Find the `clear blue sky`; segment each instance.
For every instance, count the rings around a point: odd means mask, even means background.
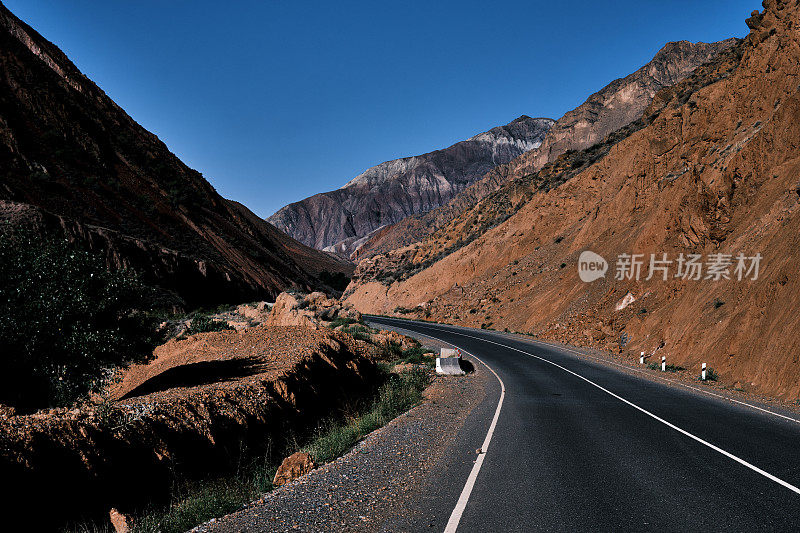
[[[421,2],[350,2],[158,0],[4,0],[7,7],[59,47],[139,123],[156,134],[185,162],[203,173],[223,196],[240,201],[265,218],[286,203],[339,187],[365,169],[383,161],[441,148],[524,114],[557,118],[613,79],[627,75],[649,60],[664,43],[671,40],[714,41],[748,33],[744,20],[761,2],[737,0],[593,2],[589,1]]]

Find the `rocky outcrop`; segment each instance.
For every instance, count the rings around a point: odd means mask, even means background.
[[[515,196],[509,181],[507,194],[515,207],[509,218],[477,235],[473,241],[434,261],[402,281],[369,282],[355,286],[349,299],[363,312],[389,313],[399,306],[412,309],[422,302],[432,320],[529,332],[543,337],[609,350],[635,361],[640,351],[664,353],[670,361],[699,373],[700,362],[707,362],[728,385],[794,400],[800,398],[800,337],[791,333],[800,328],[800,278],[797,274],[800,227],[800,158],[800,98],[797,81],[800,77],[800,9],[796,3],[765,0],[764,11],[747,19],[751,30],[746,38],[675,86],[661,90],[643,116],[643,127],[622,139],[593,161],[589,156],[567,180],[559,178],[558,165],[549,174],[535,173],[528,193]],[[625,253],[676,260],[680,254],[700,254],[705,265],[715,253],[761,257],[759,276],[738,280],[731,265],[728,279],[676,277],[678,263],[671,264],[672,276],[647,279],[647,263],[639,280],[615,277],[617,257]],[[609,260],[609,275],[588,284],[579,279],[577,265],[580,254],[588,249]],[[636,299],[620,311],[615,307],[629,292]]]
[[[519,155],[540,145],[553,120],[523,116],[506,125],[495,128],[441,150],[418,156],[388,161],[367,170],[336,191],[322,193],[284,207],[268,218],[269,222],[304,244],[349,256],[357,241],[385,225],[395,223],[411,215],[425,212],[444,204],[491,169],[513,159]]]
[[[338,319],[348,319],[359,322],[363,316],[349,304],[327,296],[319,291],[306,295],[294,293],[281,293],[277,298],[266,321],[266,325],[281,326],[301,326],[311,328],[323,327]]]
[[[712,43],[680,41],[667,43],[659,50],[651,61],[630,75],[612,82],[601,90],[593,94],[581,105],[567,113],[556,122],[539,148],[515,160],[511,166],[512,172],[517,175],[534,172],[569,150],[582,150],[602,141],[604,137],[639,118],[659,90],[676,84],[691,74],[697,67],[714,59],[718,54],[734,45],[738,39],[732,38]]]
[[[150,281],[177,292],[191,305],[273,298],[283,289],[292,286],[307,290],[322,286],[317,276],[323,271],[348,273],[352,267],[345,262],[296,243],[239,204],[223,199],[199,173],[187,167],[155,136],[141,127],[85,76],[54,46],[0,5],[0,167],[4,173],[0,189],[0,218],[16,222],[26,221],[44,232],[57,233],[105,254],[110,267],[135,267]]]
[[[639,118],[660,89],[674,85],[684,79],[697,68],[734,44],[737,39],[728,39],[714,43],[692,43],[685,41],[667,43],[647,64],[624,78],[616,80],[592,95],[582,104],[558,119],[548,131],[540,147],[526,152],[508,163],[494,168],[443,206],[426,213],[409,217],[393,225],[382,228],[365,238],[351,244],[353,259],[362,259],[406,246],[421,240],[439,229],[512,179],[537,171],[566,152],[582,150],[601,142],[611,133],[619,130]]]

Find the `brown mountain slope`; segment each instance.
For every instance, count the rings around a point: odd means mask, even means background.
[[[413,307],[437,320],[534,332],[541,336],[638,355],[639,350],[666,355],[669,361],[696,370],[705,361],[738,386],[793,399],[800,397],[800,298],[800,278],[796,272],[800,253],[800,95],[797,88],[800,81],[800,8],[796,2],[767,0],[763,14],[756,13],[746,21],[751,28],[733,70],[714,83],[688,91],[679,86],[660,95],[667,101],[646,126],[614,145],[606,155],[564,183],[534,192],[510,219],[478,236],[474,241],[404,281],[387,286],[374,281],[353,285],[349,300],[363,312],[390,312],[398,306]],[[674,278],[675,264],[668,280],[615,280],[615,260],[622,253],[667,254],[674,261],[680,253],[701,253],[706,261],[712,253],[763,255],[758,280],[724,280]],[[611,261],[606,277],[589,284],[580,281],[576,267],[579,253],[591,249]],[[618,312],[616,306],[629,292],[637,300]]]
[[[443,206],[423,214],[412,216],[376,232],[355,249],[351,258],[360,260],[417,242],[440,228],[504,184],[509,179],[535,172],[564,153],[573,150],[582,150],[602,141],[604,137],[638,119],[658,91],[684,79],[699,66],[709,61],[734,44],[737,39],[728,39],[715,43],[692,43],[685,41],[667,43],[649,62],[630,75],[616,80],[592,95],[581,105],[565,114],[551,127],[540,146],[521,155],[508,163],[495,168]]]
[[[111,265],[137,267],[149,280],[175,290],[190,304],[272,297],[289,285],[310,288],[320,284],[316,277],[320,270],[347,271],[351,265],[286,239],[281,233],[242,206],[225,201],[201,175],[185,165],[155,136],[141,127],[88,79],[56,48],[0,4],[0,215],[2,219],[33,222],[44,230],[60,232],[105,252]]]

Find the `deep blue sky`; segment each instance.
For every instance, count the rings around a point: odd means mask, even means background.
[[[576,2],[565,1],[427,2],[349,2],[158,0],[5,0],[6,6],[60,48],[139,123],[156,134],[187,164],[203,173],[223,196],[243,202],[260,216],[268,216],[283,205],[321,191],[335,189],[365,169],[382,161],[441,148],[524,114],[557,118],[613,79],[627,75],[649,60],[665,42],[673,40],[714,41],[748,33],[744,20],[761,2],[740,0]]]

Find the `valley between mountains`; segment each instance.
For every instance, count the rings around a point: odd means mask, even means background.
[[[668,41],[645,65],[593,92],[559,119],[513,113],[447,147],[380,163],[354,176],[330,176],[330,189],[290,203],[265,219],[220,192],[123,110],[55,45],[0,4],[0,440],[0,475],[9,493],[0,500],[3,515],[33,531],[487,531],[796,530],[800,525],[800,447],[800,121],[800,1],[764,0],[763,9],[741,14],[747,35],[713,42]],[[455,348],[462,374],[445,376],[437,356]]]

